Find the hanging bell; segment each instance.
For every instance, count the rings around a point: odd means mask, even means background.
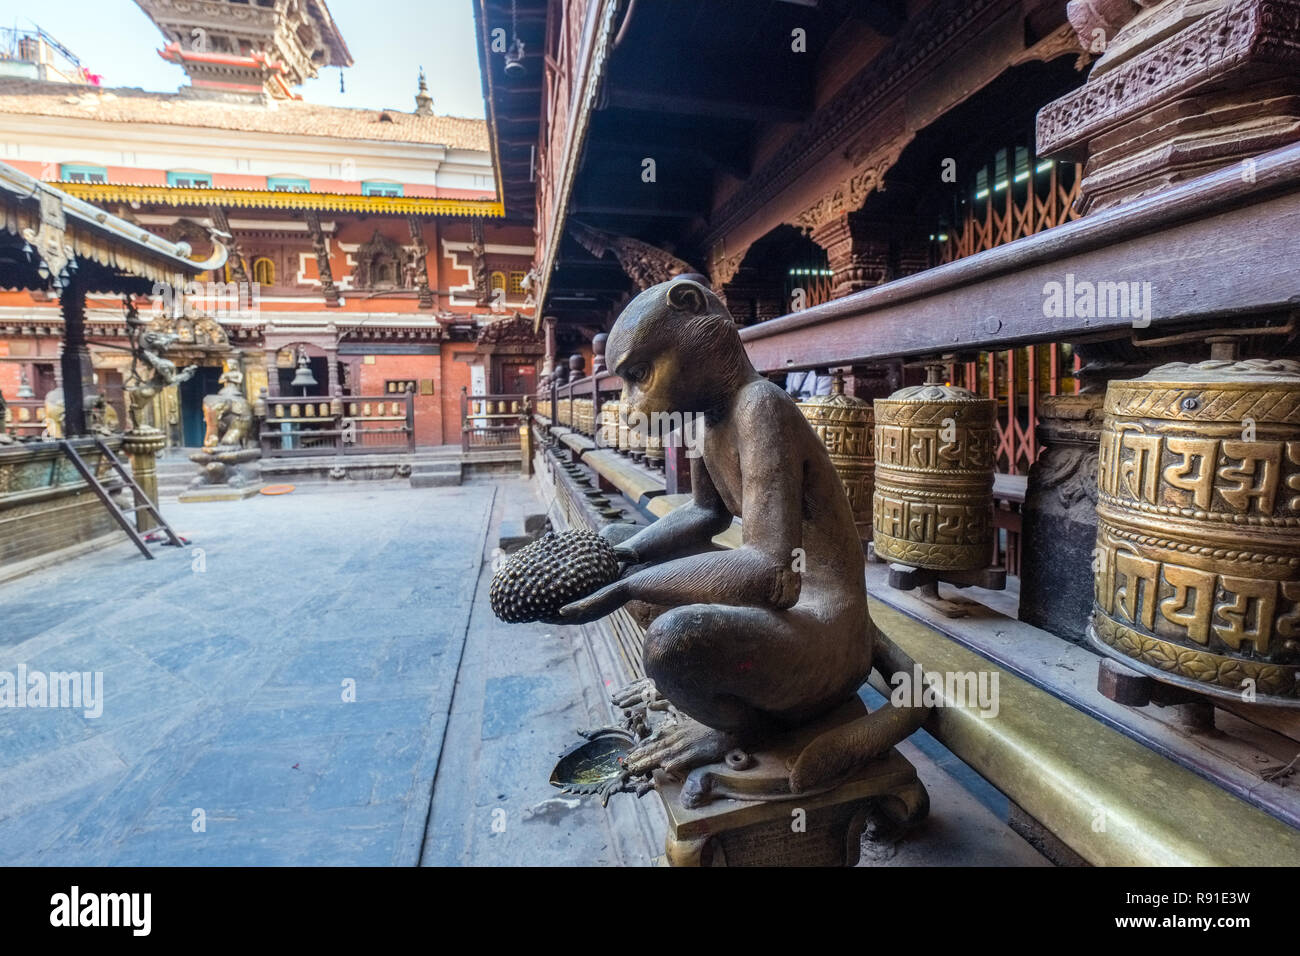
[[[313,388],[319,384],[312,374],[307,356],[304,354],[300,354],[296,371],[294,378],[291,383],[291,387],[296,388]]]

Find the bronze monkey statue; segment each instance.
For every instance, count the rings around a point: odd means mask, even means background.
[[[702,417],[702,453],[691,461],[692,500],[622,543],[616,553],[631,567],[618,581],[561,610],[567,623],[591,622],[634,600],[668,607],[645,633],[644,666],[654,686],[686,719],[644,741],[629,755],[628,770],[640,774],[660,768],[676,776],[722,758],[733,748],[760,745],[765,736],[814,720],[852,697],[871,671],[875,630],[868,612],[863,555],[847,496],[822,443],[784,390],[759,375],[748,359],[731,314],[710,290],[687,277],[646,288],[627,305],[610,332],[606,352],[609,367],[624,379],[624,403],[647,416],[676,412]],[[791,789],[797,792],[828,784],[914,731],[924,713],[885,706],[864,718],[823,734],[806,747],[791,773]],[[742,520],[743,546],[730,552],[713,550],[710,539],[730,526],[734,515]]]

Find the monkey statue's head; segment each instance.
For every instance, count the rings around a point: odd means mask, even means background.
[[[732,317],[715,294],[693,279],[679,278],[650,287],[639,294],[624,308],[608,337],[606,352],[607,365],[624,381],[624,400],[631,410],[646,414],[680,412],[720,415],[738,389],[757,375],[749,361]]]

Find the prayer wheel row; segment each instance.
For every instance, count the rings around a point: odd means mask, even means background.
[[[1098,458],[1097,538],[1092,567],[1096,597],[1087,633],[1097,649],[1154,678],[1213,696],[1300,708],[1300,361],[1215,359],[1204,363],[1166,365],[1136,379],[1109,383]],[[941,383],[933,372],[927,384],[905,388],[872,404],[834,393],[798,404],[826,446],[846,489],[860,534],[869,527],[878,558],[938,571],[982,570],[992,556],[992,494],[996,441],[996,402]]]

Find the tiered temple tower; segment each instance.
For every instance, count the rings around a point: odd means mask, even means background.
[[[231,0],[135,0],[160,30],[168,43],[159,52],[164,59],[182,66],[192,83],[182,91],[191,95],[239,100],[254,100],[296,98],[293,88],[316,75],[323,66],[351,66],[352,57],[323,0],[254,0],[248,3]]]

